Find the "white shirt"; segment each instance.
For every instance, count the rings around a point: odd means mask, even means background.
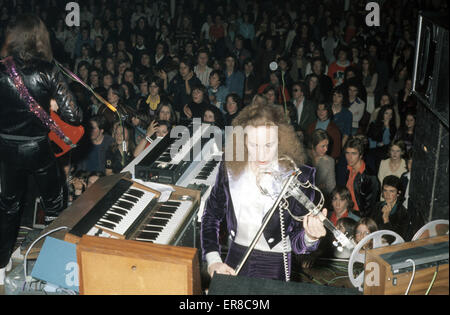
[[[155,60],[155,64],[157,64],[165,57],[164,53],[163,56],[162,54],[159,58],[156,54],[154,58]]]
[[[297,104],[297,100],[293,99],[295,100],[293,102],[297,109],[297,123],[300,124],[302,114],[304,105],[305,98],[303,98],[302,102],[299,104]]]
[[[199,67],[197,66],[194,67],[194,72],[204,86],[207,87],[209,86],[209,77],[213,69],[207,66],[206,65],[205,71],[201,72],[199,71]]]
[[[363,116],[365,111],[365,103],[360,99],[358,98],[357,97],[353,103],[352,102],[349,108],[350,112],[352,112],[353,116],[352,126],[353,128],[357,128],[359,127],[359,123]]]
[[[256,183],[256,179],[250,170],[246,170],[237,180],[229,176],[229,184],[231,197],[233,202],[233,206],[238,224],[234,242],[242,246],[249,247],[260,227],[266,214],[272,207],[275,201],[269,196],[262,194]],[[283,252],[283,247],[281,242],[271,249],[265,238],[261,236],[254,249],[262,251]],[[288,247],[284,251],[291,252],[289,237],[287,237],[288,241]],[[273,183],[273,178],[267,176],[266,179]]]
[[[206,22],[202,25],[201,32],[200,34],[204,34],[206,40],[209,40],[209,33],[210,27],[208,23]]]
[[[410,183],[409,185],[410,181],[410,175],[411,175],[409,171],[405,176],[407,177],[408,181],[407,188],[406,186],[404,197],[404,201],[403,206],[406,208],[404,209],[408,209],[409,193]]]
[[[272,198],[262,193],[256,184],[256,179],[252,172],[247,168],[239,178],[235,179],[228,173],[230,193],[237,222],[237,231],[234,231],[235,235],[234,242],[245,247],[249,247],[262,224],[265,215],[272,207],[275,202]],[[276,253],[291,252],[291,244],[289,236],[286,234],[287,248],[284,250],[282,241],[277,244],[271,249],[268,242],[274,241],[272,239],[266,240],[262,234],[255,247],[256,250]],[[208,265],[222,261],[218,252],[211,252],[205,255]],[[316,242],[311,240],[305,235],[305,240],[306,246],[312,246]],[[269,183],[276,184],[271,177],[266,177]]]

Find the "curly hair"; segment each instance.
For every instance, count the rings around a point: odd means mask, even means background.
[[[248,162],[248,151],[244,140],[244,155],[243,160],[238,160],[237,155],[237,128],[242,127],[244,131],[245,140],[247,135],[245,133],[246,127],[252,126],[255,127],[265,126],[269,127],[273,126],[278,127],[278,157],[287,156],[291,158],[298,166],[303,165],[305,161],[305,154],[304,149],[295,133],[293,127],[289,124],[283,109],[281,106],[267,104],[267,100],[264,96],[257,94],[253,99],[251,104],[244,108],[233,121],[233,134],[226,137],[227,144],[225,150],[227,159],[225,163],[227,168],[231,172],[232,176],[239,177],[247,166]],[[280,161],[280,165],[286,169],[291,168],[288,162]]]

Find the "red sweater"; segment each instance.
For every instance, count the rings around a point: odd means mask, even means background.
[[[282,86],[279,86],[277,92],[279,96],[277,101],[279,105],[280,104],[284,104],[284,101],[282,91]],[[265,84],[261,85],[258,90],[258,94],[262,94],[265,89],[265,88],[269,86],[269,82]],[[290,100],[290,95],[286,87],[285,87],[284,91],[285,91],[286,102],[289,102]]]
[[[345,66],[338,65],[337,61],[331,64],[328,69],[328,75],[332,80],[333,84],[333,88],[334,87],[343,83],[346,68],[350,66],[352,64],[350,63],[349,63]]]

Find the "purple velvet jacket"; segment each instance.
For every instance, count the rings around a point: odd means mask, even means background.
[[[220,253],[219,236],[220,223],[226,217],[228,234],[234,241],[237,228],[237,222],[229,188],[228,174],[224,162],[222,162],[219,169],[215,184],[206,203],[201,225],[201,240],[203,259],[207,253],[216,251]],[[290,236],[292,251],[296,254],[305,254],[316,250],[318,246],[319,242],[310,247],[306,247],[304,240],[305,233],[301,222],[295,221],[287,212],[284,216],[284,220],[286,235]],[[268,244],[271,249],[281,241],[281,235],[279,211],[276,211],[264,231],[263,236],[266,240],[273,239],[275,240]],[[301,173],[298,179],[303,182],[309,181],[314,185],[315,169],[307,166],[300,166]],[[306,209],[296,200],[292,197],[288,199],[291,213],[297,216],[304,215],[308,213]],[[303,192],[312,200],[314,200],[314,189],[309,189]]]

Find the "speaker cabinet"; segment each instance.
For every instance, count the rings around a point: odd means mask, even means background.
[[[448,191],[449,185],[448,174],[449,158],[448,119],[449,113],[448,109],[449,105],[448,98],[449,91],[448,72],[448,15],[444,16],[428,12],[421,12],[419,18],[413,84],[413,92],[418,97],[417,115],[413,153],[413,164],[411,174],[409,208],[414,213],[419,214],[424,222],[417,222],[420,224],[437,219],[448,219],[449,215]]]
[[[448,29],[448,16],[444,16],[429,12],[422,12],[419,17],[417,41],[414,68],[413,91],[420,101],[429,108],[430,111],[437,116],[442,123],[448,128],[449,104],[448,55],[449,55],[448,44],[449,40]]]
[[[409,208],[413,209],[420,212],[425,223],[437,219],[449,219],[449,197],[448,193],[449,187],[449,133],[447,128],[441,123],[437,117],[424,106],[419,104],[418,108],[413,151],[413,160],[411,174],[410,191]]]

